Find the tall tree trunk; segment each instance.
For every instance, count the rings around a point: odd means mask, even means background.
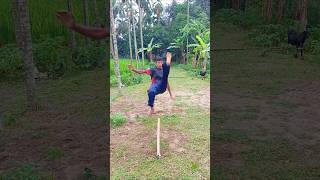
[[[240,0],[232,0],[232,5],[233,9],[239,10],[240,8]]]
[[[128,29],[129,43],[130,58],[130,64],[134,63],[131,61],[133,61],[132,46],[132,42],[131,37],[132,39],[131,30],[131,13],[132,12],[128,11]]]
[[[75,36],[75,32],[70,30],[69,33],[69,46],[72,56],[71,56],[73,60],[74,56],[73,56],[76,44]],[[67,8],[69,12],[72,12],[72,0],[68,0],[67,3]]]
[[[299,20],[304,27],[304,29],[307,23],[307,14],[308,0],[299,0],[298,2],[298,6],[296,12],[296,16],[297,20]]]
[[[142,8],[140,0],[138,0],[139,10],[139,15],[140,31],[141,46],[142,52],[142,63],[144,67],[144,54],[143,47],[144,49],[143,38],[143,8]]]
[[[271,0],[266,0],[264,1],[263,10],[263,16],[267,21],[268,22],[270,23],[272,19],[272,13],[273,1]]]
[[[187,24],[189,25],[190,12],[189,5],[190,7],[189,3],[189,0],[187,0]],[[189,47],[188,49],[189,41],[189,32],[187,35],[187,50],[186,57],[188,61],[189,51]]]
[[[121,79],[120,71],[119,66],[119,58],[118,54],[117,39],[117,35],[115,27],[114,18],[112,7],[112,1],[108,1],[110,2],[110,10],[108,9],[105,10],[110,11],[110,23],[112,38],[110,41],[111,50],[113,50],[112,55],[113,55],[114,63],[114,69],[116,77],[117,77],[118,85],[119,88],[123,87],[123,85]],[[106,0],[106,4],[107,2],[107,0]]]
[[[136,33],[134,20],[132,22],[134,36],[134,40],[135,54],[135,58],[137,63],[136,67],[137,65],[137,68],[139,68],[138,63],[139,65],[139,59],[137,47],[137,42]],[[131,8],[131,14],[133,18],[134,18],[133,16],[132,1],[133,0],[130,0],[131,6],[130,4]]]
[[[278,23],[281,23],[283,19],[285,11],[284,12],[285,8],[286,0],[279,0],[278,9]]]
[[[95,26],[98,26],[99,25],[99,21],[97,11],[98,11],[97,8],[97,1],[95,0],[93,0],[93,14],[95,18]]]
[[[89,25],[89,21],[88,10],[88,0],[83,0],[83,11],[84,21],[84,25],[87,26]],[[84,38],[86,39],[86,45],[88,42],[88,38]]]
[[[22,57],[24,62],[25,78],[26,91],[27,107],[28,110],[33,110],[36,108],[35,87],[35,67],[33,63],[32,42],[31,33],[31,29],[28,10],[27,1],[25,0],[13,0],[13,10],[15,22],[16,40],[18,47],[21,49],[22,53]]]

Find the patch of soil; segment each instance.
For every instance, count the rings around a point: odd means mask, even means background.
[[[213,154],[213,164],[217,164],[222,165],[225,167],[237,169],[238,168],[243,167],[244,163],[241,159],[240,154],[241,156],[241,152],[243,152],[247,150],[248,148],[246,145],[238,143],[222,143],[224,144],[218,143],[214,143],[213,148],[214,149],[215,149],[212,154]]]
[[[110,142],[111,148],[111,154],[114,149],[122,145],[127,148],[125,151],[131,155],[134,154],[144,154],[147,156],[156,156],[156,128],[154,129],[147,128],[139,122],[135,121],[129,121],[121,127],[117,128],[111,130],[111,138]],[[172,129],[160,129],[160,142],[169,142],[169,148],[165,150],[162,146],[161,153],[162,156],[166,156],[172,153],[181,153],[185,151],[183,145],[188,141],[185,135]],[[124,155],[122,159],[126,160],[126,155]]]
[[[147,95],[145,101],[137,101],[127,96],[123,96],[125,97],[120,98],[115,102],[111,105],[110,112],[112,114],[119,112],[124,113],[125,116],[130,120],[134,120],[139,117],[145,116],[149,116],[150,112],[150,108],[147,104]],[[155,108],[155,112],[154,116],[158,116],[170,114],[181,113],[183,112],[183,107],[181,107],[175,106],[175,101],[171,99],[169,95],[165,93],[166,94],[161,94],[156,96],[154,107]]]

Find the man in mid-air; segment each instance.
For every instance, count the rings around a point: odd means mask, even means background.
[[[170,87],[168,81],[168,77],[170,70],[170,66],[172,55],[169,51],[166,54],[166,61],[163,63],[164,58],[160,57],[160,56],[156,58],[157,62],[156,68],[149,68],[145,70],[138,70],[134,69],[132,65],[128,65],[128,69],[134,72],[141,74],[147,74],[151,76],[151,80],[152,82],[148,90],[148,106],[150,106],[150,114],[154,114],[154,104],[155,96],[163,93],[168,89],[169,94],[172,99],[174,98],[171,92]]]

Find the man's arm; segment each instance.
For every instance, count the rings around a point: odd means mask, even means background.
[[[106,28],[101,28],[89,27],[83,26],[76,24],[75,25],[72,29],[71,27],[71,29],[83,35],[93,39],[100,40],[98,39],[103,39],[110,36],[108,35],[110,35]]]
[[[170,65],[172,56],[173,55],[169,52],[167,52],[166,55],[166,64],[169,65]]]
[[[141,74],[148,74],[147,71],[148,70],[140,70],[134,69],[132,65],[128,65],[128,69],[136,73]]]
[[[103,39],[110,36],[110,33],[106,28],[90,27],[83,26],[76,23],[72,13],[65,11],[61,11],[56,13],[57,18],[68,28],[83,35],[96,40]]]

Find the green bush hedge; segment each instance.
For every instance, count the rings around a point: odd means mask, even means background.
[[[122,83],[126,86],[129,86],[141,83],[149,77],[145,75],[141,75],[133,73],[128,69],[128,65],[130,64],[130,60],[128,59],[120,59],[119,62],[119,66]],[[117,81],[114,70],[114,62],[115,61],[111,60],[110,65],[110,84],[112,87],[116,87],[117,85]],[[139,63],[139,69],[145,69],[149,67],[155,67],[155,64],[153,63],[149,63],[146,59],[144,68],[142,65],[142,62]],[[135,59],[132,64],[135,68],[137,67],[136,64]]]
[[[74,70],[91,70],[98,67],[99,69],[105,65],[106,45],[102,43],[98,44],[94,42],[90,42],[86,45],[77,44],[78,45],[73,55],[72,55],[67,42],[63,37],[58,37],[52,38],[47,36],[43,36],[39,39],[33,43],[33,57],[34,63],[40,72],[47,73],[50,78],[55,78],[63,76],[66,72]],[[19,50],[16,46],[17,45],[9,44],[0,48],[0,73],[1,77],[21,74],[23,71],[23,63],[21,54]]]

